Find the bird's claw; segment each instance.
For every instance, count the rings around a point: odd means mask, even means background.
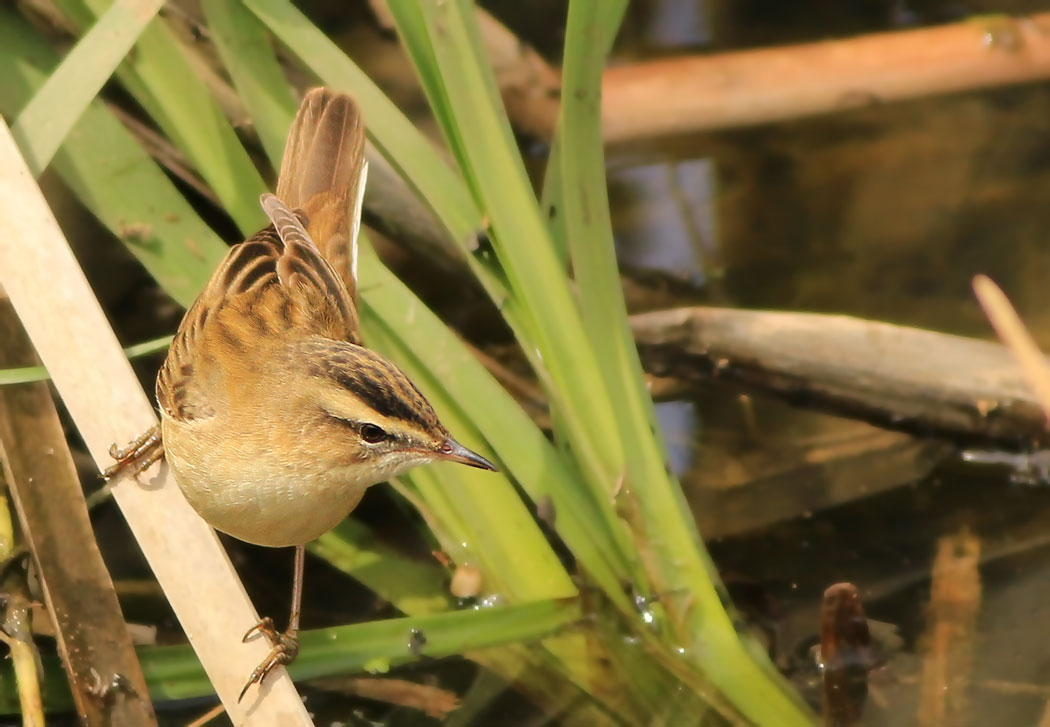
[[[115,444],[110,446],[109,455],[117,461],[103,472],[103,478],[108,481],[125,472],[134,477],[143,472],[164,456],[164,449],[161,432],[159,426],[154,426],[132,441],[125,448],[120,448]]]
[[[247,642],[259,634],[263,634],[271,643],[272,647],[268,655],[254,670],[239,695],[238,702],[242,700],[248,689],[254,684],[260,684],[271,671],[280,665],[289,665],[296,657],[299,650],[298,636],[297,631],[290,629],[282,633],[277,632],[272,619],[266,617],[249,629],[242,638],[242,642]]]

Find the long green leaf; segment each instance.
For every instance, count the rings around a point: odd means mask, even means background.
[[[184,306],[189,306],[226,251],[226,246],[198,215],[122,124],[97,101],[90,104],[59,149],[52,166],[80,201],[127,246],[167,293]],[[47,72],[58,63],[57,55],[11,6],[0,6],[0,92],[0,113],[13,118],[45,80]]]
[[[279,169],[288,131],[296,112],[296,102],[275,55],[270,38],[264,25],[245,6],[241,0],[206,0],[202,5],[214,43],[258,134],[260,140],[274,169]]]
[[[569,626],[581,618],[578,602],[571,601],[542,601],[516,605],[410,617],[300,632],[300,655],[289,668],[294,679],[301,680],[371,671],[380,673],[391,667],[425,658],[436,658],[504,645],[541,639]],[[215,693],[190,645],[141,647],[138,652],[152,700],[184,700]],[[71,700],[57,659],[51,658],[45,661],[47,709],[52,710],[70,709]],[[18,699],[9,664],[3,664],[0,681],[0,713],[11,714],[18,711]]]
[[[552,399],[566,402],[558,415],[566,418],[575,433],[571,441],[578,456],[593,467],[595,476],[603,478],[606,495],[614,490],[622,468],[622,453],[607,390],[590,373],[598,369],[593,352],[586,346],[584,329],[532,191],[503,109],[494,93],[495,84],[484,62],[472,7],[454,0],[443,3],[425,2],[420,5],[447,96],[447,109],[457,128],[451,135],[471,140],[460,149],[466,156],[459,161],[491,223],[493,244],[507,274],[513,292],[532,313],[537,325],[535,341],[522,342],[538,346],[553,383]],[[405,0],[389,3],[397,18],[418,11]]]
[[[267,190],[261,176],[238,139],[234,131],[178,41],[162,20],[158,18],[152,21],[141,35],[134,51],[118,69],[117,76],[120,81],[186,155],[214,192],[244,236],[264,226],[265,218],[257,202],[259,195]],[[89,27],[109,6],[108,0],[56,0],[56,4],[81,29]]]
[[[559,122],[559,146],[567,151],[558,156],[560,171],[558,178],[560,217],[568,243],[581,312],[600,372],[609,391],[618,392],[615,414],[621,440],[632,444],[625,450],[625,475],[620,494],[621,505],[628,510],[637,506],[645,512],[654,501],[659,501],[660,522],[631,520],[640,551],[653,553],[647,560],[654,592],[681,595],[663,597],[661,604],[692,601],[698,588],[708,597],[717,598],[697,555],[701,548],[690,511],[677,501],[667,504],[667,494],[678,487],[669,478],[651,400],[645,388],[637,352],[627,322],[626,308],[619,279],[605,179],[604,149],[601,140],[601,80],[605,59],[626,6],[626,0],[603,1],[575,0],[570,4],[563,84],[574,90],[563,99]]]
[[[531,360],[552,397],[555,419],[565,424],[572,451],[580,463],[594,501],[612,537],[610,546],[623,554],[622,561],[634,565],[624,543],[623,525],[607,505],[622,473],[622,459],[609,396],[601,380],[587,374],[593,363],[575,304],[539,213],[497,96],[491,75],[482,70],[480,43],[472,15],[457,3],[414,3],[397,0],[389,4],[400,27],[408,28],[405,40],[416,38],[421,15],[427,28],[426,47],[410,53],[418,65],[433,56],[440,71],[440,86],[427,90],[432,102],[443,107],[435,115],[453,126],[443,130],[459,157],[460,164],[489,219],[491,240],[511,283],[511,300],[520,302],[521,315],[530,325],[514,329],[527,354],[535,353]],[[420,67],[421,81],[431,77]],[[470,139],[467,145],[457,139]]]
[[[632,518],[640,552],[646,553],[649,573],[670,615],[677,641],[687,645],[686,654],[726,696],[730,702],[757,725],[808,725],[812,721],[766,663],[761,666],[741,644],[719,596],[717,574],[708,559],[679,486],[668,473],[650,397],[646,391],[634,341],[629,330],[615,256],[606,184],[601,127],[601,82],[606,56],[626,6],[625,0],[571,0],[567,26],[563,84],[573,92],[563,97],[559,127],[559,189],[565,229],[584,319],[609,389],[620,392],[617,420],[623,440],[634,443],[627,453],[627,477],[624,494],[628,507],[636,507],[640,517]]]
[[[67,55],[15,121],[10,129],[32,173],[38,177],[50,162],[62,141],[138,38],[147,24],[163,4],[163,0],[115,0],[98,21]]]

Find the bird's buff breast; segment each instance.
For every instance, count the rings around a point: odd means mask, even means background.
[[[367,485],[355,482],[344,473],[312,469],[310,462],[279,460],[268,443],[250,440],[233,442],[219,431],[214,438],[198,430],[191,436],[184,436],[187,426],[164,417],[162,432],[168,466],[187,500],[203,519],[216,529],[244,541],[270,547],[301,545],[320,536],[338,524],[359,502]],[[230,447],[241,447],[236,456],[231,456]]]

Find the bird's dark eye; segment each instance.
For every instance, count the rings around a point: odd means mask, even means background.
[[[387,438],[387,434],[383,429],[376,425],[369,423],[361,424],[360,431],[360,435],[366,442],[373,443],[381,442]]]

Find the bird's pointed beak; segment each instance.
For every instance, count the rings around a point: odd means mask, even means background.
[[[497,471],[496,466],[485,458],[460,444],[450,437],[445,442],[439,451],[439,456],[444,460],[463,464],[482,469],[493,471]]]

